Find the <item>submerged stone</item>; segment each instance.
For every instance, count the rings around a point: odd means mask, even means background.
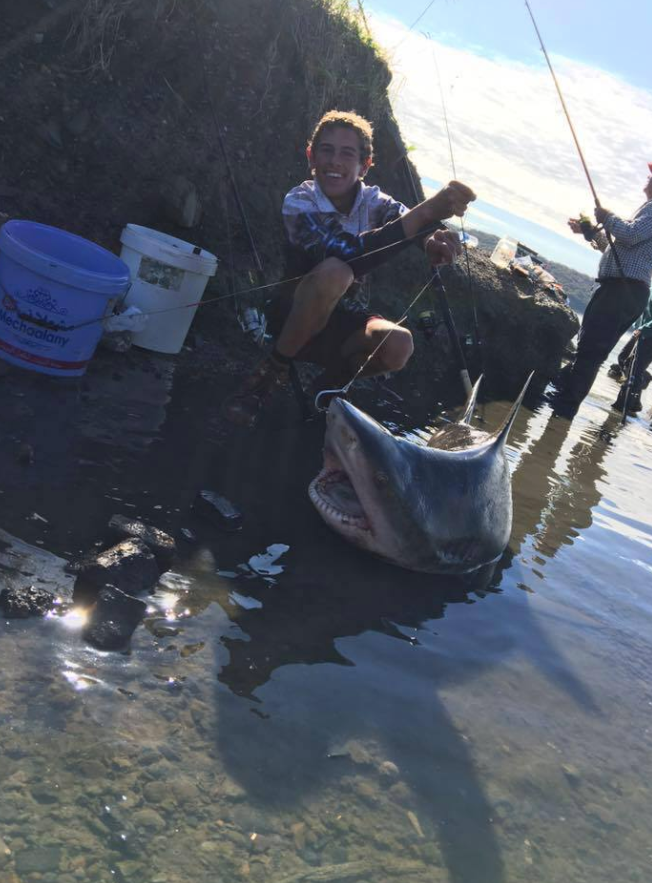
[[[49,592],[33,586],[28,587],[3,589],[0,593],[0,608],[5,618],[27,618],[31,616],[43,616],[51,610],[56,604],[56,597]]]
[[[160,529],[137,520],[117,514],[112,516],[109,522],[109,528],[122,537],[138,538],[144,542],[152,552],[162,567],[167,567],[176,554],[176,542],[172,537]]]
[[[213,491],[209,490],[202,490],[198,494],[193,504],[193,509],[221,529],[231,532],[242,528],[242,515],[229,500]]]
[[[135,594],[151,590],[159,580],[159,569],[154,556],[146,544],[141,539],[133,538],[122,542],[96,555],[91,555],[71,565],[71,569],[78,574],[78,581],[83,587],[101,588],[107,585],[113,586],[127,594]]]
[[[142,601],[127,594],[112,586],[108,586],[100,590],[96,603],[92,609],[88,622],[82,634],[85,639],[98,649],[107,650],[120,650],[126,647],[133,633],[144,617],[146,610],[146,604]]]

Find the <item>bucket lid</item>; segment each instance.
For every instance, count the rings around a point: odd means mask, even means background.
[[[133,224],[129,224],[123,229],[120,239],[122,244],[147,256],[177,268],[210,277],[216,274],[218,259],[215,255],[203,249],[196,251],[198,247],[185,241],[159,231]]]
[[[130,272],[128,266],[116,255],[93,242],[61,229],[30,221],[9,220],[0,228],[0,252],[24,267],[47,278],[71,287],[111,297],[123,295],[128,289],[130,282]]]

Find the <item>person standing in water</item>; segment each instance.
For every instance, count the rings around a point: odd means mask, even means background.
[[[648,166],[650,174],[644,188],[646,199],[630,220],[624,220],[609,210],[601,207],[596,208],[595,217],[602,229],[595,227],[590,231],[593,246],[602,252],[597,279],[598,285],[585,311],[579,334],[577,351],[574,361],[563,369],[555,383],[556,391],[551,398],[554,411],[572,417],[591,388],[600,367],[622,335],[642,313],[647,303],[652,275],[652,163]],[[584,234],[579,218],[571,218],[568,223],[575,234]],[[613,249],[609,244],[606,233],[611,234],[614,244]]]

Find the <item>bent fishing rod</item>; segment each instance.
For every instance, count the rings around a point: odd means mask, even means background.
[[[484,360],[482,352],[476,301],[471,270],[467,240],[463,216],[460,220],[461,235],[465,258],[467,274],[468,289],[471,301],[473,322],[473,335],[474,353],[480,364],[480,374],[484,373]],[[444,94],[443,83],[433,42],[432,47],[433,59],[437,76],[441,104],[449,150],[453,178],[457,181],[457,172],[447,110],[447,106]],[[456,334],[457,346],[462,353],[458,335]]]
[[[462,349],[445,288],[438,267],[433,267],[429,282],[433,287],[444,322],[446,326],[450,342],[458,368],[460,376],[467,398],[471,394],[472,386],[464,354]],[[421,202],[411,169],[405,152],[402,152],[401,158],[403,162],[413,202],[415,206]]]
[[[195,17],[193,21],[193,30],[199,56],[204,89],[207,98],[212,120],[230,184],[234,195],[237,208],[255,264],[257,280],[261,288],[265,287],[266,279],[263,266],[244,207],[234,173],[231,165],[209,85],[202,45],[197,30]],[[291,362],[289,368],[289,378],[303,421],[308,420],[312,416],[300,378],[295,363]],[[240,312],[236,304],[236,314],[240,320]]]

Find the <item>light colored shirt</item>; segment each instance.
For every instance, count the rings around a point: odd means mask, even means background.
[[[316,235],[311,226],[306,224],[302,216],[309,216],[317,222],[317,231],[320,222],[327,221],[334,222],[340,229],[356,238],[363,234],[381,227],[408,211],[406,206],[383,192],[376,186],[368,186],[361,182],[353,205],[348,214],[340,213],[325,195],[315,180],[308,180],[289,191],[284,200],[282,211],[285,227],[291,244],[302,247],[313,242]]]
[[[327,258],[335,257],[350,264],[358,282],[363,283],[365,274],[384,262],[394,253],[410,243],[406,238],[399,218],[408,210],[406,206],[383,192],[376,186],[368,186],[360,182],[354,203],[348,215],[338,211],[314,180],[307,180],[287,193],[283,203],[282,215],[289,245],[286,271],[289,276],[304,274]],[[365,308],[369,301],[369,290],[366,284],[351,286],[345,299]]]
[[[615,249],[626,278],[644,282],[649,285],[652,281],[652,200],[649,200],[638,209],[631,220],[624,220],[612,213],[607,216],[603,224],[604,230],[611,234],[615,243]],[[604,231],[599,231],[595,239],[596,246],[604,253],[599,265],[598,278],[620,278],[621,274],[615,258]]]

